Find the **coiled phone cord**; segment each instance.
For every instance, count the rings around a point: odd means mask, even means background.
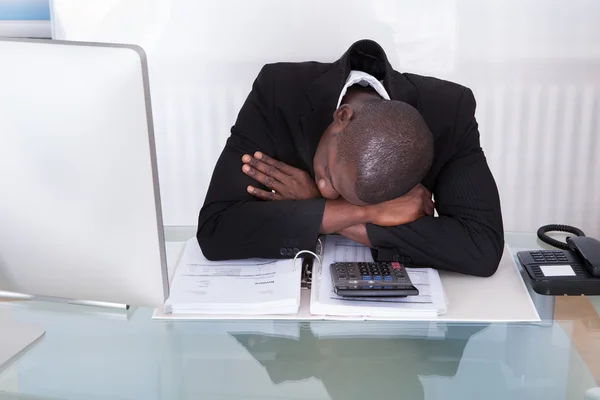
[[[551,238],[546,233],[552,231],[557,231],[562,232],[571,233],[577,236],[585,236],[585,233],[579,229],[572,226],[566,225],[555,224],[551,224],[540,227],[537,231],[537,235],[540,240],[554,247],[564,250],[571,250],[568,244],[555,239]]]

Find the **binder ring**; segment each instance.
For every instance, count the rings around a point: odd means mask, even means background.
[[[295,265],[296,260],[300,254],[310,254],[314,256],[321,266],[321,260],[320,256],[313,252],[308,250],[302,250],[295,254],[293,261],[294,265]]]
[[[302,287],[310,289],[312,285],[312,277],[313,269],[307,265],[302,267],[301,276],[302,276],[301,283]],[[294,256],[293,263],[294,268],[296,260],[300,254],[310,254],[314,256],[319,264],[319,268],[321,265],[321,260],[320,256],[311,251],[307,250],[301,250]]]

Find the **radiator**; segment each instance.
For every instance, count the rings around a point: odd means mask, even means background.
[[[551,85],[525,85],[518,87],[504,86],[476,87],[478,103],[477,117],[480,124],[481,141],[500,191],[506,230],[531,231],[544,224],[553,223],[571,224],[580,227],[590,236],[600,236],[600,106],[600,85],[567,86]]]
[[[442,77],[467,85],[475,92],[482,144],[500,191],[506,230],[531,231],[546,223],[576,224],[589,235],[600,237],[600,97],[600,48],[597,40],[600,29],[597,19],[600,4],[594,0],[505,1],[447,0],[434,2],[375,0],[286,0],[229,0],[220,2],[117,0],[102,2],[91,0],[52,0],[54,39],[139,43],[148,52],[164,220],[167,225],[195,225],[215,162],[260,65],[272,61],[335,60],[355,39],[372,38],[385,48],[392,64],[400,70]],[[331,20],[344,21],[331,30]]]
[[[600,236],[600,93],[600,86],[511,86],[505,85],[487,86],[473,87],[478,106],[476,116],[479,123],[481,143],[498,186],[501,197],[505,229],[512,231],[531,231],[546,223],[566,223],[580,227],[590,236]],[[181,90],[166,96],[160,93],[154,103],[157,146],[164,218],[166,225],[184,225],[195,224],[215,163],[249,89],[248,87],[233,88],[219,87],[214,89],[192,90]]]

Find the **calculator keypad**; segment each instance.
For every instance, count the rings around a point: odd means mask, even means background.
[[[412,286],[410,279],[404,267],[398,262],[393,262],[389,263],[383,262],[342,262],[331,264],[331,271],[334,282],[338,289],[359,289],[376,290],[383,289],[387,290],[394,289],[398,287]]]

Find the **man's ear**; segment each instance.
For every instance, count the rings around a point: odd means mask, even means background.
[[[351,106],[345,104],[337,108],[333,116],[334,121],[343,125],[344,126],[348,124],[352,118],[354,114],[354,111]]]

